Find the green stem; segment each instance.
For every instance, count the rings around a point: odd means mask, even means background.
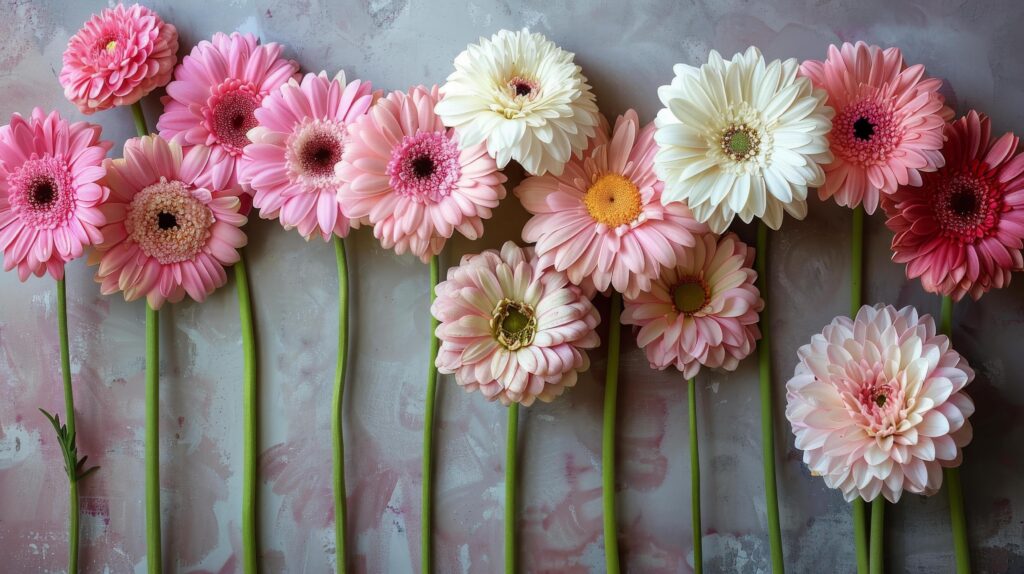
[[[424,419],[422,476],[421,550],[422,554],[421,573],[426,574],[432,573],[432,533],[432,497],[433,455],[434,443],[433,439],[436,391],[437,387],[437,372],[435,363],[439,347],[439,341],[435,333],[438,323],[431,313],[430,328],[430,340],[429,361]],[[432,256],[430,263],[430,288],[429,299],[432,305],[436,295],[435,289],[439,281],[440,269],[439,256]]]
[[[138,136],[145,136],[149,134],[146,119],[141,104],[141,100],[134,102],[130,107],[131,109],[136,130]]]
[[[346,530],[347,506],[347,492],[345,482],[343,428],[342,414],[348,349],[348,327],[349,295],[346,250],[343,238],[335,236],[334,241],[338,278],[338,337],[337,360],[334,384],[332,425],[334,466],[333,471],[333,479],[335,518],[336,570],[340,574],[347,571]]]
[[[65,422],[68,435],[72,441],[76,441],[76,428],[74,402],[70,364],[66,293],[66,286],[64,278],[57,280],[57,302],[58,324],[60,343],[60,352],[65,408]],[[78,570],[79,526],[79,493],[76,475],[78,468],[72,468],[68,470],[69,484],[69,518],[68,569],[69,574],[75,574]]]
[[[863,295],[864,225],[865,213],[863,207],[859,206],[853,209],[852,227],[851,272],[851,289],[850,312],[851,318],[855,317],[862,305]],[[869,564],[869,554],[867,534],[867,509],[865,501],[858,497],[852,504],[855,549],[858,574],[868,574]]]
[[[950,520],[953,537],[955,558],[956,574],[967,574],[971,573],[970,554],[963,491],[959,468],[944,468],[944,475],[949,504]],[[953,301],[949,296],[943,296],[940,317],[940,332],[948,336],[952,341]]]
[[[857,574],[868,574],[869,568],[869,553],[867,533],[867,505],[865,501],[858,497],[852,504],[854,535],[857,569]]]
[[[883,574],[883,568],[884,519],[885,503],[885,499],[879,494],[873,501],[871,507],[870,553],[869,568],[870,574]]]
[[[692,377],[688,383],[689,428],[690,436],[691,495],[691,511],[694,563],[694,574],[702,574],[702,540],[700,482],[699,454],[698,447],[696,395],[696,380]]]
[[[240,252],[240,259],[234,266],[244,360],[243,381],[243,466],[242,523],[243,565],[245,574],[255,574],[258,569],[257,536],[257,472],[258,438],[257,368],[251,300],[244,253]]]
[[[621,295],[613,290],[610,300],[607,365],[606,372],[603,418],[602,451],[602,472],[604,535],[606,574],[617,574],[620,570],[617,534],[615,476],[615,440],[618,378],[621,332],[620,317],[622,305]]]
[[[761,297],[767,303],[760,317],[762,338],[758,346],[762,434],[763,444],[762,454],[771,564],[773,574],[784,574],[783,550],[780,523],[775,464],[772,378],[771,372],[770,323],[769,317],[767,260],[768,256],[768,229],[764,221],[759,221],[757,233],[756,265],[757,281]]]
[[[517,444],[518,432],[519,404],[514,402],[508,408],[508,414],[506,452],[505,501],[504,549],[505,557],[505,574],[514,574],[518,571],[517,560],[516,534],[517,500]]]
[[[158,311],[153,309],[147,302],[146,309],[146,357],[145,386],[145,476],[147,561],[149,574],[160,574],[162,568],[161,541],[159,454],[159,328]]]

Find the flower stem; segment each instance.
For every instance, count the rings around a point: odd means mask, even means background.
[[[161,542],[159,455],[159,320],[158,312],[147,303],[146,308],[146,357],[145,386],[145,473],[147,562],[149,574],[158,574],[162,571]]]
[[[349,298],[347,260],[344,240],[336,235],[334,241],[338,278],[338,339],[337,360],[334,384],[332,425],[334,466],[333,471],[333,479],[335,518],[336,570],[340,574],[347,571],[346,532],[347,504],[347,492],[345,482],[342,412],[348,348],[348,324]]]
[[[697,425],[696,392],[696,382],[694,377],[688,381],[688,395],[689,417],[691,484],[691,513],[693,537],[694,574],[702,574],[702,535],[700,499],[700,476]]]
[[[871,508],[871,519],[870,540],[869,551],[870,549],[869,570],[870,574],[882,574],[883,570],[883,544],[885,500],[880,494],[872,501]]]
[[[963,492],[959,468],[944,468],[945,480],[949,504],[950,520],[953,537],[955,558],[956,574],[969,574],[971,570],[965,507],[963,496]],[[944,334],[952,340],[953,302],[949,296],[943,296],[940,317],[940,333]]]
[[[517,560],[516,534],[517,516],[517,463],[518,453],[517,444],[518,432],[519,404],[514,402],[508,407],[506,454],[505,499],[505,527],[504,532],[505,574],[514,574],[518,571]]]
[[[425,411],[424,415],[422,483],[421,548],[422,553],[421,572],[425,574],[432,572],[432,534],[432,488],[434,443],[433,439],[436,391],[437,387],[437,372],[435,363],[439,348],[439,341],[436,335],[438,322],[431,313],[430,328],[430,337],[429,364],[427,382]],[[436,295],[435,289],[439,281],[440,269],[439,256],[434,255],[430,262],[430,289],[429,298],[432,305]]]
[[[863,267],[864,225],[865,213],[863,207],[858,206],[853,209],[852,223],[851,283],[850,317],[855,317],[862,305],[863,293]],[[867,509],[865,501],[859,497],[854,500],[852,509],[857,570],[857,574],[868,574],[869,565],[867,529]]]
[[[622,305],[621,295],[613,290],[610,300],[610,311],[608,337],[608,347],[603,418],[602,453],[602,474],[604,537],[606,573],[617,574],[620,569],[617,534],[615,476],[615,442],[618,376],[621,332],[620,317]]]
[[[242,520],[243,565],[245,574],[255,574],[258,569],[257,534],[257,472],[258,438],[257,368],[251,300],[244,253],[240,252],[240,259],[234,266],[244,360],[243,381],[243,464]]]
[[[60,355],[64,395],[66,427],[69,436],[76,441],[76,429],[73,390],[71,377],[67,313],[66,286],[64,278],[57,280],[57,302],[58,324],[60,343]],[[78,483],[76,475],[77,469],[68,469],[69,487],[69,515],[68,570],[69,574],[75,574],[78,570],[79,524],[79,496]]]
[[[137,135],[141,137],[149,134],[144,112],[141,106],[141,100],[134,103],[130,106],[132,113]]]
[[[762,434],[763,446],[763,466],[771,564],[773,574],[784,574],[784,565],[775,466],[774,427],[772,402],[773,396],[771,370],[770,324],[769,318],[767,261],[768,255],[768,229],[765,223],[759,220],[757,234],[756,267],[758,288],[762,299],[767,303],[760,317],[762,338],[758,346]]]

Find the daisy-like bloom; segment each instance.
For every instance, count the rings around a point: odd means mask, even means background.
[[[746,223],[758,216],[772,229],[779,229],[785,211],[800,220],[806,215],[807,186],[820,186],[825,179],[821,164],[831,161],[827,136],[833,111],[824,104],[826,92],[814,89],[807,77],[799,77],[796,59],[766,63],[758,48],[752,47],[728,61],[712,50],[707,64],[697,67],[677,63],[672,84],[659,88],[659,96],[665,107],[657,114],[655,138],[660,148],[655,160],[655,170],[665,184],[662,202],[686,201],[697,220],[708,223],[714,233],[723,233],[737,214]]]
[[[455,59],[455,69],[441,90],[445,97],[435,108],[446,126],[455,126],[463,146],[472,147],[485,142],[488,153],[496,159],[499,167],[504,168],[510,160],[517,160],[529,174],[560,173],[572,154],[579,156],[597,127],[599,116],[594,94],[579,66],[574,63],[574,54],[563,50],[542,35],[524,30],[517,32],[502,30],[489,39],[481,38],[479,44],[471,45]]]
[[[610,286],[630,297],[649,290],[663,267],[675,267],[695,244],[695,236],[707,231],[705,226],[695,221],[684,203],[677,202],[666,205],[661,204],[662,183],[654,173],[653,162],[657,147],[654,141],[654,125],[641,126],[635,111],[630,110],[617,119],[611,136],[598,137],[583,159],[572,159],[561,174],[527,177],[515,190],[524,207],[534,215],[523,228],[523,240],[535,243],[541,266],[567,272],[570,281],[588,290],[606,291]]]
[[[483,234],[482,220],[490,218],[492,209],[506,196],[503,184],[506,180],[482,144],[465,145],[454,130],[446,128],[434,110],[440,96],[436,86],[430,89],[418,85],[406,92],[395,91],[378,101],[365,116],[359,118],[349,127],[349,138],[338,173],[345,183],[337,195],[347,216],[353,220],[365,218],[374,226],[374,234],[385,248],[393,248],[400,254],[409,251],[425,262],[441,252],[446,241],[456,230],[471,240]]]
[[[9,124],[0,128],[0,249],[3,253],[4,270],[9,271],[17,267],[20,280],[25,281],[30,275],[41,276],[47,271],[56,280],[64,277],[64,264],[83,255],[84,247],[100,242],[102,236],[99,229],[106,221],[100,207],[109,194],[107,188],[99,182],[104,176],[103,159],[113,144],[100,140],[101,126],[84,122],[69,123],[55,111],[47,114],[37,107],[28,119],[14,113]]]
[[[480,390],[489,400],[500,400],[505,406],[515,401],[529,407],[537,398],[547,403],[577,383],[577,374],[589,368],[589,359],[585,351],[599,346],[599,338],[595,330],[601,318],[590,300],[560,272],[540,269],[532,248],[521,248],[507,241],[500,251],[488,250],[480,254],[465,256],[459,266],[448,270],[447,280],[439,284],[431,311],[440,324],[435,331],[442,343],[435,364],[440,373],[455,374],[456,381],[468,391]]]
[[[248,219],[239,213],[241,188],[229,179],[229,174],[217,168],[210,148],[196,145],[185,152],[177,144],[152,135],[126,141],[123,158],[106,162],[106,183],[110,189],[110,199],[102,207],[108,223],[102,228],[103,240],[90,255],[90,263],[99,265],[96,277],[105,296],[122,290],[127,301],[145,296],[152,308],[159,308],[165,301],[178,302],[186,295],[199,302],[227,281],[225,267],[239,261],[238,250],[246,244],[247,238],[240,228]]]
[[[89,114],[116,106],[133,104],[156,88],[166,85],[171,77],[177,57],[178,35],[175,27],[163,21],[156,13],[141,5],[126,6],[119,4],[94,16],[71,38],[63,55],[63,65],[59,78],[67,99],[76,105],[82,113]]]
[[[216,33],[210,41],[201,41],[175,70],[174,81],[167,85],[167,95],[162,98],[164,110],[157,123],[158,132],[167,141],[173,140],[185,147],[200,145],[210,146],[215,169],[225,171],[234,179],[237,160],[241,158],[244,147],[250,143],[248,132],[259,124],[255,114],[264,97],[298,73],[299,63],[280,57],[283,47],[276,43],[261,45],[256,35],[235,33],[230,34]]]
[[[972,111],[946,127],[944,148],[945,166],[935,172],[924,174],[920,187],[902,186],[892,195],[883,198],[883,207],[888,217],[886,224],[895,234],[892,244],[894,262],[907,263],[907,278],[919,278],[927,291],[951,296],[957,301],[969,292],[975,300],[990,289],[1009,285],[1012,271],[1024,267],[1021,251],[1024,241],[1024,155],[1017,153],[1018,138],[1010,132],[993,141],[988,116]]]
[[[906,492],[928,495],[936,493],[942,484],[942,468],[959,466],[962,448],[970,442],[973,433],[968,419],[975,409],[972,400],[962,391],[975,375],[964,359],[952,349],[948,337],[938,334],[931,316],[919,317],[914,307],[862,306],[855,319],[839,316],[797,351],[800,360],[787,386],[787,416],[796,437],[796,447],[804,451],[803,460],[814,473],[822,476],[829,487],[840,489],[848,502],[860,497],[869,502],[881,494],[893,504]]]
[[[757,274],[751,267],[755,251],[730,233],[717,239],[713,234],[702,234],[688,257],[672,268],[666,268],[652,284],[650,290],[634,297],[626,296],[621,322],[639,327],[636,343],[644,349],[652,368],[661,369],[673,366],[687,378],[695,377],[701,366],[735,371],[740,361],[752,353],[760,336],[758,313],[765,307],[755,283]]]
[[[899,49],[874,47],[860,42],[855,44],[845,43],[840,47],[830,46],[826,61],[804,61],[800,72],[828,94],[827,104],[836,111],[828,141],[835,160],[824,167],[826,179],[818,191],[822,201],[833,196],[839,205],[853,208],[862,204],[867,213],[874,213],[881,195],[892,194],[899,185],[921,185],[921,172],[931,172],[942,166],[943,127],[952,117],[952,110],[944,105],[944,98],[939,92],[941,80],[925,77],[923,65],[906,66]]]
[[[335,234],[342,237],[347,235],[351,226],[350,220],[342,214],[337,194],[342,182],[336,171],[346,145],[346,130],[351,121],[366,113],[374,98],[371,83],[357,80],[346,85],[344,72],[330,80],[325,72],[307,74],[300,82],[292,79],[270,94],[255,112],[259,125],[247,134],[253,143],[246,146],[239,164],[239,182],[254,189],[253,205],[260,209],[260,216],[267,219],[278,218],[285,229],[297,228],[300,234],[307,239],[317,234],[326,242]]]

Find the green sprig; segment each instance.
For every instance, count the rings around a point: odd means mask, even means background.
[[[57,435],[58,440],[64,459],[66,473],[70,482],[74,483],[80,481],[100,468],[98,465],[86,468],[87,456],[78,457],[78,452],[76,444],[76,433],[69,430],[67,426],[61,423],[59,414],[52,414],[41,408],[39,410],[51,423]]]

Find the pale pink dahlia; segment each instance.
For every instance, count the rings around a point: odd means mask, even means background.
[[[199,302],[227,281],[225,267],[239,261],[238,250],[248,242],[240,227],[246,223],[246,217],[239,213],[241,188],[214,164],[212,149],[197,145],[184,152],[179,145],[156,136],[129,139],[124,146],[124,158],[106,161],[106,182],[110,189],[110,199],[102,207],[108,223],[102,228],[103,240],[90,255],[90,263],[99,264],[96,276],[104,295],[122,290],[127,301],[145,296],[152,308],[159,308],[165,301],[178,302],[187,295]]]
[[[431,311],[441,323],[435,331],[442,343],[435,364],[440,373],[455,374],[456,382],[468,391],[480,390],[489,400],[499,400],[506,405],[515,402],[528,406],[538,398],[546,403],[577,383],[577,374],[589,368],[589,360],[585,350],[599,346],[599,338],[595,330],[600,320],[598,312],[579,288],[570,284],[564,274],[551,269],[542,270],[532,249],[519,247],[507,241],[500,251],[488,250],[480,254],[465,256],[459,266],[448,270],[447,280],[439,284]]]
[[[893,194],[899,185],[920,186],[922,173],[931,172],[942,166],[943,124],[952,118],[953,111],[944,105],[944,98],[939,92],[942,80],[925,77],[923,65],[906,66],[899,49],[874,46],[860,42],[830,47],[825,62],[810,60],[801,64],[801,73],[829,95],[826,104],[836,110],[828,140],[835,160],[824,166],[826,183],[818,188],[820,199],[835,198],[839,206],[856,207],[862,204],[868,214],[875,212],[881,195]]]
[[[765,307],[755,283],[757,274],[751,267],[755,252],[731,233],[719,238],[708,233],[699,237],[689,255],[674,267],[666,268],[652,284],[649,292],[643,292],[634,297],[626,296],[622,319],[623,324],[638,326],[637,342],[645,351],[652,368],[661,369],[673,366],[687,378],[695,377],[701,366],[735,371],[740,361],[752,353],[760,336],[758,313]]]
[[[84,122],[69,123],[55,111],[47,114],[37,107],[28,120],[14,113],[9,124],[0,128],[0,250],[3,254],[5,272],[17,267],[20,280],[25,281],[31,273],[41,277],[47,270],[54,279],[63,279],[65,263],[81,256],[85,247],[101,240],[100,226],[106,221],[99,205],[108,197],[108,189],[99,182],[105,174],[102,162],[112,143],[100,140],[101,126]]]
[[[280,57],[283,47],[276,43],[261,45],[256,35],[235,33],[230,34],[216,33],[210,41],[201,41],[175,70],[174,81],[167,85],[167,96],[163,96],[164,111],[156,125],[163,139],[175,141],[186,148],[193,145],[210,146],[214,168],[228,172],[230,178],[235,178],[236,162],[241,158],[244,147],[250,143],[247,133],[258,124],[255,113],[264,97],[298,73],[299,63]]]
[[[632,298],[649,289],[663,267],[674,267],[686,257],[695,243],[695,236],[708,230],[694,219],[685,203],[679,201],[662,206],[661,197],[663,185],[654,172],[653,160],[658,148],[654,140],[654,123],[642,127],[635,111],[630,110],[617,119],[610,138],[605,132],[594,138],[595,143],[582,158],[572,157],[560,175],[549,174],[527,178],[514,190],[524,206],[533,216],[523,228],[523,240],[535,243],[541,266],[566,272],[571,282],[589,290],[605,291],[610,287]]]
[[[920,318],[914,307],[862,306],[855,319],[839,316],[797,351],[800,359],[793,377],[787,384],[787,416],[796,437],[796,447],[804,451],[803,460],[814,473],[822,476],[829,487],[840,489],[848,502],[860,497],[870,502],[881,493],[889,502],[897,502],[904,491],[927,495],[936,493],[942,484],[942,468],[959,466],[962,448],[970,442],[973,433],[968,419],[974,411],[974,403],[962,390],[975,376],[965,359],[952,349],[946,335],[937,335],[934,322],[928,314]]]
[[[400,254],[409,251],[425,262],[441,252],[447,239],[456,231],[473,240],[483,234],[482,220],[489,218],[492,210],[506,194],[503,184],[506,180],[483,143],[460,149],[458,136],[453,129],[445,127],[433,108],[440,98],[437,85],[430,89],[418,85],[406,92],[394,91],[377,102],[366,115],[356,120],[349,128],[349,141],[337,171],[345,183],[340,189],[338,198],[346,215],[352,219],[367,218],[374,228],[374,234],[385,248],[393,248]]]
[[[919,278],[927,291],[950,296],[959,301],[968,292],[975,300],[991,288],[1001,288],[1010,284],[1011,272],[1024,267],[1021,251],[1024,241],[1024,154],[1017,154],[1018,138],[1009,132],[992,141],[989,117],[973,111],[946,127],[945,166],[936,172],[925,174],[920,187],[902,186],[882,203],[888,218],[886,224],[895,234],[892,244],[894,262],[907,263],[907,278]]]
[[[345,237],[351,228],[350,220],[342,213],[337,193],[343,183],[335,168],[339,164],[346,145],[346,127],[370,108],[374,98],[371,83],[357,80],[347,85],[343,72],[331,80],[325,72],[307,74],[300,82],[293,79],[272,92],[255,112],[259,125],[248,133],[252,143],[245,147],[239,166],[239,182],[254,189],[253,206],[260,209],[260,216],[267,219],[278,218],[285,229],[297,228],[300,234],[307,239],[316,234],[326,241],[334,235]]]
[[[116,106],[133,104],[156,88],[163,86],[170,80],[177,57],[178,35],[175,27],[163,21],[156,13],[141,5],[124,6],[120,4],[93,16],[70,40],[63,56],[63,65],[59,78],[67,99],[76,105],[82,113],[89,114]]]

